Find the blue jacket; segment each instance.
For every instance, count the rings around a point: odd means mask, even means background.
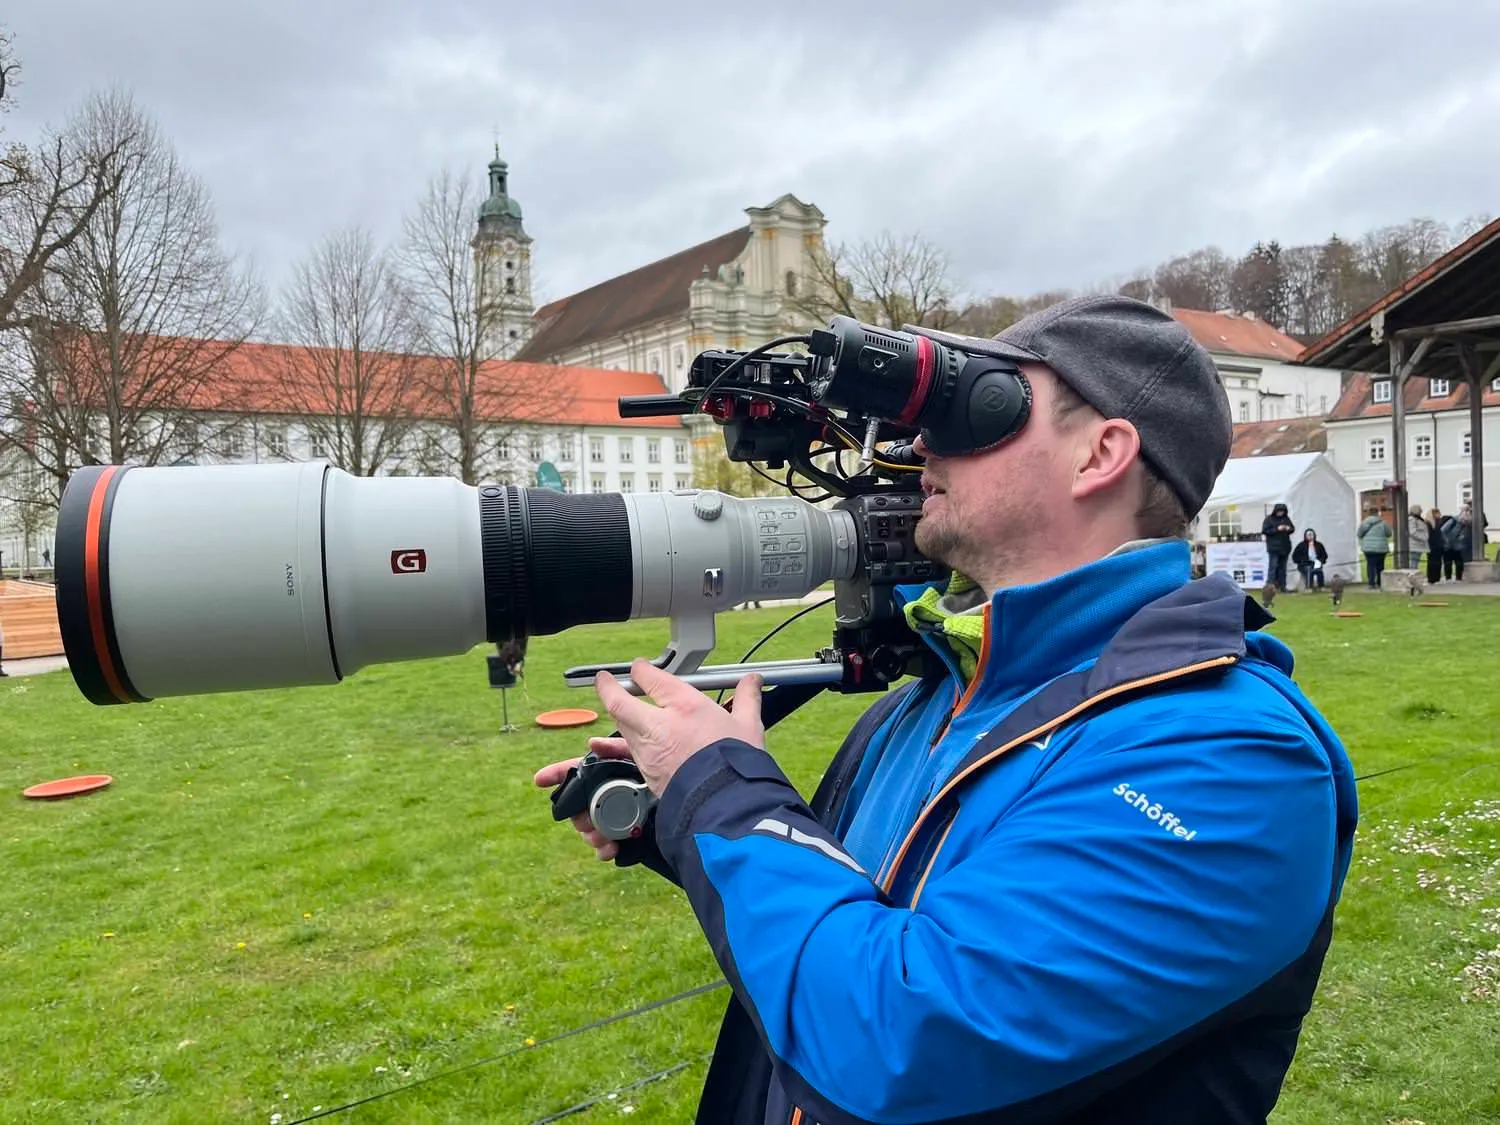
[[[1336,736],[1291,681],[1291,652],[1258,629],[1271,619],[1222,575],[1191,582],[1187,544],[1171,543],[1125,552],[1037,585],[1000,591],[991,600],[978,672],[967,689],[943,641],[929,638],[947,668],[879,699],[851,733],[809,805],[765,752],[733,739],[712,744],[683,764],[657,808],[656,840],[665,872],[682,886],[734,992],[698,1112],[701,1125],[901,1125],[936,1122],[1263,1122],[1274,1104],[1316,984],[1352,845],[1357,810],[1351,766]]]

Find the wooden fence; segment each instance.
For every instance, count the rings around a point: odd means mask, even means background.
[[[3,658],[7,661],[34,657],[62,655],[64,651],[61,639],[53,585],[17,580],[0,580],[0,627],[3,631]]]

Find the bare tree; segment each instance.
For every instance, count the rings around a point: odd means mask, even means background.
[[[958,319],[957,295],[946,252],[916,234],[897,236],[887,233],[853,244],[826,245],[811,256],[809,283],[802,294],[788,303],[793,311],[824,321],[833,315],[845,315],[886,327],[914,324],[941,330],[949,327]]]
[[[27,406],[29,422],[20,450],[60,486],[79,464],[132,462],[148,464],[195,454],[200,441],[196,413],[216,392],[226,364],[257,324],[261,308],[259,288],[222,248],[209,195],[142,110],[123,92],[91,96],[68,130],[67,145],[86,152],[119,154],[109,165],[103,194],[74,240],[59,248],[19,306],[25,310],[23,345],[0,372],[8,402]],[[94,185],[79,183],[65,202],[79,214],[88,208]]]
[[[326,237],[296,268],[284,298],[281,318],[283,333],[292,346],[285,349],[276,384],[282,408],[303,420],[316,451],[349,473],[368,476],[399,462],[416,413],[422,408],[418,325],[411,299],[388,254],[377,247],[369,232],[356,226]]]
[[[122,149],[130,138],[110,137],[102,148],[90,144],[84,135],[62,132],[46,136],[33,150],[16,143],[0,149],[0,331],[18,328],[26,322],[25,298],[39,283],[54,256],[74,244],[112,190]],[[8,111],[16,88],[19,65],[14,56],[10,36],[0,32],[0,114]]]
[[[421,443],[418,462],[424,472],[447,472],[472,485],[495,462],[516,460],[520,427],[556,417],[568,404],[560,399],[557,384],[524,380],[520,366],[500,359],[505,343],[481,315],[484,298],[493,292],[503,273],[499,259],[474,243],[474,223],[480,199],[465,180],[446,169],[429,181],[422,199],[407,217],[398,259],[417,322],[421,347],[428,357],[418,373],[425,415],[447,430],[448,443],[430,436]]]

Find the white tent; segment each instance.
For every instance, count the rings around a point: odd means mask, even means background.
[[[1263,585],[1264,548],[1259,536],[1262,522],[1277,502],[1286,504],[1295,528],[1293,546],[1312,527],[1328,552],[1326,576],[1337,574],[1351,581],[1358,580],[1361,556],[1356,537],[1358,498],[1352,486],[1340,475],[1324,452],[1303,453],[1230,459],[1217,481],[1210,497],[1191,528],[1194,544],[1208,544],[1245,537],[1239,546],[1246,557],[1258,552],[1261,566],[1232,567],[1239,581],[1248,588]],[[1211,545],[1208,552],[1221,560],[1234,553],[1227,547],[1215,551]],[[1289,562],[1288,577],[1295,587],[1299,577]],[[1222,564],[1213,569],[1232,569]]]

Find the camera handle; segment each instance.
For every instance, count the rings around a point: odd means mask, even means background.
[[[623,867],[636,863],[642,845],[638,842],[650,832],[658,800],[645,784],[635,763],[629,759],[600,758],[590,751],[551,793],[553,820],[562,822],[582,813],[587,814],[599,833],[619,844],[619,862]],[[768,729],[831,685],[798,683],[775,688],[763,693],[761,713],[763,727]]]
[[[673,674],[693,686],[705,691],[733,687],[747,674],[758,673],[767,687],[798,685],[818,688],[837,685],[845,679],[843,663],[831,654],[819,658],[719,665],[701,667],[701,662],[716,646],[715,618],[711,609],[701,613],[673,615],[670,619],[670,638],[664,651],[652,664]],[[629,676],[630,665],[617,663],[579,666],[563,671],[563,680],[568,687],[591,687],[598,671],[607,671],[614,675],[626,691],[633,695],[646,694]]]

